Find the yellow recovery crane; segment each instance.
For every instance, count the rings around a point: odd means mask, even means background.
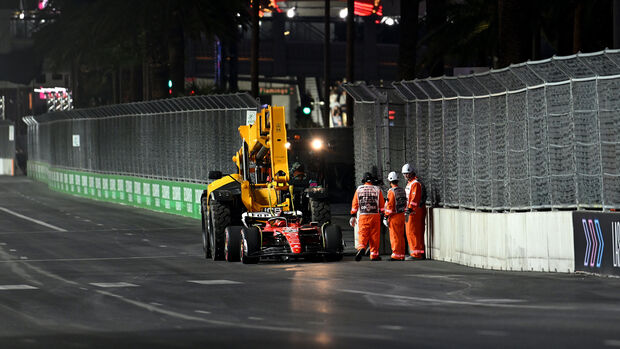
[[[203,248],[205,252],[205,257],[216,260],[241,261],[245,263],[256,263],[262,258],[277,258],[281,259],[296,258],[325,258],[329,260],[342,260],[343,245],[341,228],[328,222],[303,222],[303,212],[298,211],[294,206],[293,188],[290,184],[284,107],[273,106],[265,108],[258,113],[253,124],[240,126],[239,131],[243,143],[232,159],[238,169],[236,173],[224,175],[219,171],[209,171],[209,179],[214,180],[203,193],[201,200]]]

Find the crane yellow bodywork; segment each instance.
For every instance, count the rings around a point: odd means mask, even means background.
[[[247,212],[273,211],[278,212],[292,210],[291,199],[289,192],[289,174],[288,155],[286,146],[287,138],[284,107],[278,106],[270,106],[257,113],[254,124],[240,126],[238,130],[243,143],[232,159],[236,166],[238,171],[215,181],[208,185],[207,196],[234,182],[239,183],[240,187],[241,201]]]

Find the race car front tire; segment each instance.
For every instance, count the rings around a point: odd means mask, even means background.
[[[260,230],[256,227],[251,227],[247,228],[243,227],[241,233],[242,237],[240,253],[241,255],[241,261],[245,264],[255,264],[259,262],[260,256],[254,255],[260,252],[262,242],[261,237]]]
[[[325,259],[328,261],[338,261],[342,260],[343,256],[344,246],[343,247],[342,232],[340,226],[331,224],[324,227],[324,231],[325,253],[326,251]]]

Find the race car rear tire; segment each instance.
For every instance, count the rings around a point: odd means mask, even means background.
[[[229,262],[240,262],[241,240],[241,226],[229,226],[225,228],[225,259]]]
[[[242,237],[240,253],[241,255],[241,261],[245,264],[255,264],[259,262],[260,258],[261,257],[253,255],[260,252],[262,242],[261,237],[260,230],[256,227],[251,227],[247,228],[243,227],[242,230]]]
[[[310,199],[310,203],[311,221],[313,222],[317,222],[321,225],[331,220],[331,215],[330,204],[325,200],[320,200]]]
[[[324,231],[325,253],[326,251],[325,259],[328,261],[338,261],[342,260],[343,256],[344,246],[343,247],[342,232],[340,226],[331,224],[324,227]]]
[[[209,235],[209,244],[212,260],[225,260],[225,229],[230,223],[230,209],[225,205],[213,200],[209,204]]]

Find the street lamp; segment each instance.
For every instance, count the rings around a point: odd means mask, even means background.
[[[322,139],[318,138],[314,138],[311,143],[311,147],[316,151],[320,150],[322,149],[324,145],[324,141]]]

